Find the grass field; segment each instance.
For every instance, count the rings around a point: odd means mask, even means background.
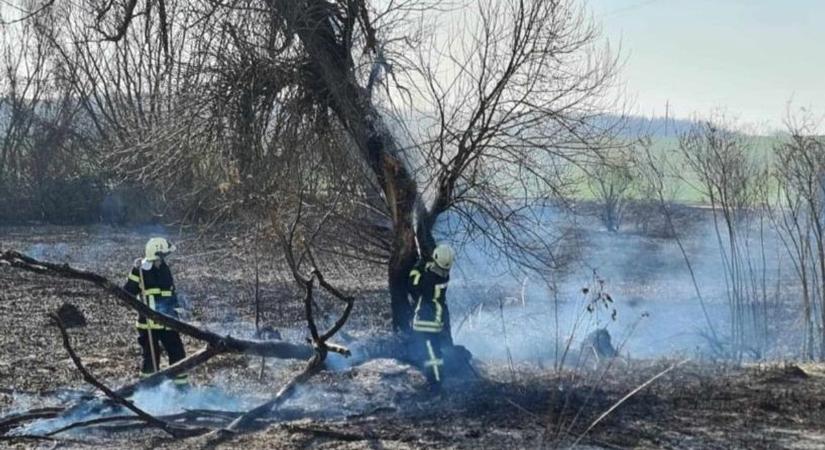
[[[652,152],[656,158],[667,161],[668,167],[659,168],[665,173],[669,175],[669,187],[675,194],[672,200],[681,203],[697,205],[707,204],[708,200],[696,175],[692,173],[679,149],[678,137],[658,137],[653,140]],[[767,166],[772,163],[774,156],[774,147],[782,142],[782,138],[778,136],[752,136],[748,138],[751,142],[750,151],[756,161]],[[572,169],[572,175],[577,178],[576,198],[582,200],[596,200],[595,196],[589,182],[589,178],[580,167]]]

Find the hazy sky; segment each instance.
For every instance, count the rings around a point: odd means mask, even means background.
[[[638,113],[664,115],[665,105],[669,100],[671,115],[684,117],[721,108],[744,121],[771,128],[780,127],[791,98],[795,107],[809,107],[819,114],[825,113],[825,0],[586,0],[613,46],[621,43],[625,64],[623,75],[627,91],[636,98]]]

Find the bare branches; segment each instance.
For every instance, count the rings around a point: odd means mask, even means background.
[[[787,118],[787,130],[789,135],[784,142],[777,144],[774,149],[776,156],[772,172],[772,180],[781,187],[776,193],[770,213],[779,236],[788,253],[801,289],[801,299],[804,339],[801,353],[808,359],[825,359],[825,296],[825,223],[825,153],[825,142],[818,132],[815,119],[804,113],[801,118]]]
[[[206,341],[208,345],[202,350],[136,384],[113,391],[98,380],[86,370],[71,344],[68,333],[57,315],[53,315],[52,319],[60,329],[64,345],[70,357],[87,382],[104,392],[110,399],[134,412],[139,419],[176,437],[193,436],[207,432],[204,428],[182,428],[150,415],[127,400],[137,389],[155,385],[168,378],[187,371],[204,363],[216,355],[232,351],[279,357],[296,357],[296,353],[305,354],[303,348],[289,345],[285,347],[274,342],[260,342],[236,340],[229,337],[221,338],[208,332],[170,318],[161,314],[153,315],[149,308],[145,314],[169,327]],[[352,309],[353,299],[344,295],[325,280],[318,269],[314,269],[309,279],[295,278],[299,282],[303,279],[306,294],[304,300],[307,323],[311,333],[311,347],[306,347],[313,355],[304,370],[280,389],[273,399],[235,419],[225,430],[235,431],[247,428],[250,424],[287,400],[299,385],[305,382],[320,370],[328,352],[335,352],[350,356],[346,348],[327,342],[346,322]],[[16,252],[8,251],[0,255],[0,263],[37,273],[80,279],[95,283],[120,299],[129,306],[133,306],[129,295],[121,296],[122,290],[116,287],[99,275],[70,268],[68,265],[57,265],[38,261]],[[315,324],[313,309],[313,288],[316,277],[324,288],[348,304],[345,310],[333,327],[322,335]],[[4,429],[38,417],[54,417],[57,411],[34,411],[30,414],[8,418],[1,423]],[[73,424],[69,427],[78,427],[97,424],[98,420]],[[223,433],[221,438],[227,438],[230,434]],[[143,314],[145,309],[135,308]]]
[[[139,0],[127,0],[127,2],[124,6],[123,16],[118,20],[120,22],[116,28],[114,33],[109,33],[103,30],[101,22],[105,19],[114,3],[114,1],[108,2],[105,7],[98,12],[97,19],[96,30],[104,36],[105,40],[112,41],[120,41],[125,35],[136,15],[135,11],[138,1]],[[148,0],[146,1],[150,2],[153,0]]]
[[[308,280],[299,276],[295,269],[296,281],[304,285],[306,295],[304,299],[305,317],[316,353],[303,370],[282,387],[272,399],[245,413],[216,434],[217,441],[221,442],[231,437],[234,433],[248,429],[256,420],[271,413],[271,411],[284,403],[296,391],[297,387],[305,383],[322,369],[328,351],[335,351],[349,356],[349,351],[326,343],[326,339],[334,334],[346,321],[351,310],[352,302],[350,301],[346,310],[333,328],[322,336],[318,332],[313,313],[313,289],[315,277],[321,272],[314,271]]]
[[[33,10],[28,10],[30,11],[20,9],[20,12],[24,14],[20,17],[10,21],[0,19],[0,25],[5,26],[12,25],[18,23],[25,22],[31,20],[48,9],[51,8],[55,1],[56,0],[47,0]]]
[[[293,219],[279,234],[288,265],[296,282],[304,288],[304,310],[307,327],[310,333],[310,341],[313,346],[315,353],[302,371],[283,386],[272,399],[238,417],[224,429],[215,434],[216,441],[221,442],[232,437],[234,433],[249,429],[256,420],[269,414],[293,395],[298,386],[302,385],[323,368],[325,360],[329,351],[350,355],[348,349],[326,342],[344,326],[352,310],[354,299],[345,295],[326,281],[315,262],[311,249],[315,235],[311,234],[308,240],[302,239],[303,250],[300,257],[295,257],[296,234],[303,217],[303,203],[301,194]],[[346,302],[346,308],[334,325],[326,332],[321,334],[316,323],[313,308],[315,303],[313,296],[316,278],[323,288],[340,300]],[[313,268],[308,277],[302,275],[300,265],[307,260],[311,262]]]
[[[732,343],[731,356],[740,359],[746,351],[756,358],[761,358],[769,343],[769,304],[771,300],[767,291],[765,264],[765,240],[761,232],[765,218],[762,213],[767,202],[767,166],[757,159],[751,137],[733,130],[735,124],[720,116],[711,121],[699,123],[679,138],[679,149],[692,176],[680,175],[683,182],[690,183],[693,176],[699,181],[695,185],[706,198],[713,212],[712,217],[722,265],[728,303],[731,315],[730,332]],[[757,268],[751,253],[753,248],[762,253]],[[748,241],[753,237],[757,241],[752,244]]]
[[[343,294],[327,282],[317,267],[313,271],[321,286],[338,299],[346,303],[345,310],[332,327],[319,338],[320,341],[325,342],[335,335],[345,324],[351,312],[354,305],[354,298]]]
[[[261,356],[290,359],[308,359],[313,353],[311,347],[280,342],[268,341],[264,342],[239,339],[228,336],[221,336],[170,317],[153,310],[105,278],[95,273],[74,269],[67,265],[61,265],[39,261],[14,251],[7,251],[0,256],[0,261],[4,261],[13,267],[40,274],[82,280],[92,283],[116,298],[127,307],[169,328],[206,342],[217,351],[251,354]]]
[[[626,207],[630,198],[631,187],[634,183],[632,161],[625,152],[621,152],[595,167],[592,174],[588,179],[588,184],[598,203],[600,219],[608,231],[615,232],[621,227]]]
[[[81,360],[72,347],[68,333],[60,317],[56,314],[49,315],[53,322],[59,329],[62,337],[63,345],[76,367],[81,373],[84,380],[103,392],[108,397],[133,412],[142,420],[149,425],[160,429],[176,438],[192,436],[205,433],[205,429],[197,429],[181,428],[162,421],[147,413],[109,388],[94,377],[83,365]]]
[[[316,276],[323,278],[318,270],[313,270],[312,275],[307,280],[300,276],[296,267],[293,271],[296,277],[296,281],[304,285],[306,295],[304,299],[305,317],[316,352],[312,359],[307,364],[305,369],[283,386],[271,400],[242,415],[234,421],[224,430],[218,434],[218,439],[222,440],[230,437],[231,433],[248,428],[255,420],[269,413],[284,402],[295,392],[296,388],[307,381],[322,368],[328,351],[341,351],[334,347],[330,347],[326,342],[327,336],[332,336],[341,327],[337,325],[323,336],[319,335],[313,312],[313,287]],[[342,326],[348,317],[351,310],[352,302],[351,299],[347,308],[338,321]],[[333,292],[339,292],[328,285]],[[344,355],[349,355],[349,351],[345,351]],[[289,254],[293,253],[290,247]]]

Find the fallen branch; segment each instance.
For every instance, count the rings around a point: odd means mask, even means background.
[[[261,405],[245,413],[233,421],[223,430],[219,431],[219,439],[225,438],[239,431],[248,429],[253,422],[271,413],[273,409],[283,404],[295,391],[297,387],[307,381],[321,369],[323,360],[319,357],[314,357],[303,371],[292,379],[278,391],[272,399]]]
[[[227,419],[234,419],[243,413],[236,411],[217,410],[197,409],[186,409],[184,413],[181,413],[175,416],[183,417],[188,416],[194,416],[199,418],[208,417],[213,417]]]
[[[216,334],[154,311],[121,288],[100,275],[62,265],[39,261],[18,252],[8,251],[0,255],[0,263],[39,274],[86,281],[94,284],[115,297],[129,308],[171,329],[206,342],[207,348],[148,378],[132,385],[113,391],[93,377],[83,366],[81,361],[72,348],[64,325],[56,315],[52,316],[61,331],[64,346],[86,381],[98,388],[116,403],[122,405],[137,414],[135,418],[160,429],[175,437],[182,437],[202,434],[209,430],[176,427],[141,410],[125,399],[141,388],[158,384],[167,378],[187,371],[222,353],[241,353],[286,359],[310,359],[305,369],[281,388],[271,400],[239,416],[220,432],[218,439],[222,440],[245,428],[258,419],[284,403],[296,390],[298,386],[305,382],[321,369],[328,352],[336,352],[349,356],[350,352],[345,347],[326,342],[344,326],[353,308],[354,299],[343,294],[328,283],[318,269],[314,267],[309,278],[303,278],[297,270],[290,240],[286,254],[296,281],[304,286],[306,293],[304,300],[307,324],[311,334],[310,345],[297,345],[276,341],[249,341]],[[313,284],[316,278],[322,287],[347,305],[341,316],[327,332],[320,334],[313,318],[312,304]],[[106,423],[105,418],[69,425],[74,428],[91,424]],[[132,419],[119,418],[108,421]]]
[[[242,353],[284,359],[299,359],[306,360],[312,357],[314,352],[311,346],[294,344],[278,341],[254,341],[235,338],[231,336],[222,336],[168,316],[153,310],[133,296],[101,275],[91,272],[72,268],[66,264],[56,264],[37,260],[15,251],[6,251],[0,257],[0,261],[5,261],[9,266],[39,274],[86,281],[94,284],[119,300],[122,304],[144,316],[168,328],[202,341],[207,342],[210,346],[232,353]]]
[[[1,419],[0,420],[0,432],[4,432],[22,423],[39,419],[48,419],[58,416],[64,409],[62,408],[39,408],[20,413],[12,414]]]
[[[202,434],[208,430],[202,429],[198,429],[184,428],[173,426],[147,413],[113,391],[107,386],[95,378],[84,366],[81,360],[72,347],[68,333],[65,326],[60,318],[57,314],[51,314],[50,317],[59,329],[62,337],[63,346],[76,367],[81,373],[84,380],[101,391],[114,401],[132,411],[142,420],[149,425],[160,429],[172,436],[176,438],[193,436]]]
[[[191,410],[183,413],[158,417],[158,419],[167,422],[177,422],[185,420],[201,422],[206,418],[210,418],[214,421],[219,422],[224,422],[232,420],[239,416],[242,413],[225,411],[195,410]],[[144,421],[140,417],[133,415],[114,416],[100,417],[92,419],[75,422],[45,434],[45,436],[52,436],[74,429],[117,422],[137,422],[143,425]]]
[[[305,311],[305,317],[315,346],[316,354],[307,365],[304,370],[292,379],[277,392],[274,398],[240,416],[218,434],[218,439],[223,440],[239,430],[248,428],[255,420],[268,414],[275,408],[284,403],[294,392],[299,385],[305,382],[321,369],[327,354],[327,350],[324,342],[320,337],[314,319],[312,308],[313,301],[312,296],[315,271],[309,279],[304,279],[296,274],[296,279],[304,284],[306,294],[304,299]]]
[[[170,366],[165,369],[154,373],[150,376],[142,379],[135,383],[121,387],[114,392],[119,396],[125,398],[132,396],[136,391],[153,387],[158,385],[166,380],[171,379],[180,374],[188,371],[206,362],[215,356],[225,352],[226,351],[208,345],[207,347]],[[88,403],[88,401],[82,401],[68,408],[60,409],[58,408],[53,417],[59,414],[67,416],[76,411],[83,409]],[[94,412],[116,403],[109,400],[103,400],[102,404],[98,405],[91,411]],[[99,401],[100,399],[92,397],[91,401]]]
[[[143,379],[134,384],[125,386],[115,392],[122,397],[128,397],[134,394],[137,390],[154,387],[162,383],[166,380],[172,379],[179,375],[189,371],[202,364],[208,361],[215,356],[225,353],[225,349],[208,345],[205,348],[179,361],[163,370],[154,373],[150,376]]]
[[[133,415],[115,416],[101,417],[93,419],[75,422],[47,433],[43,436],[53,436],[73,429],[85,427],[99,424],[122,421],[136,421],[142,424],[145,423],[138,417]]]
[[[39,441],[58,442],[62,443],[85,444],[81,441],[61,439],[46,436],[34,435],[14,435],[10,436],[0,436],[0,442],[29,441]]]
[[[575,448],[584,437],[588,433],[599,423],[608,416],[621,405],[629,399],[655,381],[676,368],[688,362],[689,358],[678,363],[672,364],[671,366],[652,377],[631,391],[615,403],[595,420],[588,427],[573,443],[570,447]]]

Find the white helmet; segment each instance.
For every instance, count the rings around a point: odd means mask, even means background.
[[[432,258],[436,265],[441,268],[445,270],[449,270],[453,264],[454,258],[454,252],[452,248],[447,244],[438,244],[433,252]]]
[[[146,243],[145,250],[145,261],[155,261],[175,251],[176,247],[170,242],[164,238],[156,237],[151,239]]]

